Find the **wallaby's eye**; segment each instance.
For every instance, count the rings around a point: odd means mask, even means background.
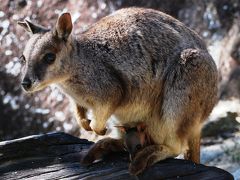
[[[55,60],[56,56],[54,53],[48,53],[44,55],[46,56],[43,57],[44,62],[45,62],[50,65],[51,63],[52,65]]]
[[[140,150],[142,148],[143,147],[139,144],[137,145],[136,145],[135,149],[136,147],[136,151]]]
[[[19,58],[19,62],[21,65],[25,65],[26,64],[26,60],[24,55],[21,55]]]

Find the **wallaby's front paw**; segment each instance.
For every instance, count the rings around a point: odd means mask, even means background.
[[[102,135],[102,136],[106,134],[107,129],[106,128],[102,130],[95,130],[93,129],[94,132],[98,135]]]
[[[87,119],[81,119],[81,123],[82,127],[83,128],[87,131],[92,131],[92,128],[90,126],[91,120]]]
[[[105,135],[107,130],[105,126],[105,124],[101,124],[96,122],[97,121],[91,121],[91,124],[90,125],[93,131],[98,135]]]

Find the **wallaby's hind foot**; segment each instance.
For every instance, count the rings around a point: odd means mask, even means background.
[[[163,145],[151,145],[146,147],[142,150],[143,151],[138,152],[136,156],[131,163],[129,167],[129,172],[134,175],[137,175],[143,172],[146,168],[151,166],[157,162],[164,159],[171,157],[173,157],[179,154],[179,152],[176,152],[171,148],[167,146]]]
[[[84,155],[81,161],[81,164],[85,165],[89,165],[93,163],[94,161],[102,158],[106,155],[112,152],[119,152],[124,151],[124,147],[123,142],[121,139],[106,138],[104,139],[100,140],[91,147],[88,151],[86,155]]]

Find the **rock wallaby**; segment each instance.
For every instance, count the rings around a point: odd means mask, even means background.
[[[123,132],[123,142],[125,149],[129,154],[130,160],[132,160],[138,152],[144,148],[145,147],[151,145],[153,145],[153,143],[150,137],[146,132],[146,125],[143,123],[138,123],[135,127],[119,126],[115,126]]]
[[[130,165],[130,173],[139,174],[147,167],[161,160],[178,155],[185,152],[185,158],[198,163],[199,161],[201,126],[210,113],[217,99],[217,71],[215,63],[209,54],[203,41],[196,33],[174,18],[164,13],[152,9],[136,8],[128,8],[119,10],[112,14],[103,18],[77,37],[71,33],[73,27],[70,14],[66,13],[60,15],[54,28],[48,29],[28,21],[18,22],[31,35],[20,59],[24,63],[22,85],[26,92],[34,92],[54,83],[75,102],[77,119],[80,125],[87,130],[92,130],[100,135],[106,134],[106,122],[111,115],[115,115],[121,124],[133,126],[140,122],[144,122],[147,126],[146,131],[154,142],[137,153]],[[82,164],[90,164],[104,154],[110,151],[121,151],[124,147],[122,138],[117,139],[107,138],[96,143],[82,159]],[[86,117],[87,109],[92,109],[95,118],[90,121]]]

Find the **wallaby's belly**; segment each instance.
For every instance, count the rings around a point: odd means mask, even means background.
[[[145,121],[149,118],[149,114],[150,114],[152,110],[150,106],[142,103],[132,103],[127,105],[126,105],[122,107],[117,108],[114,114],[122,124],[133,124],[138,122]]]

